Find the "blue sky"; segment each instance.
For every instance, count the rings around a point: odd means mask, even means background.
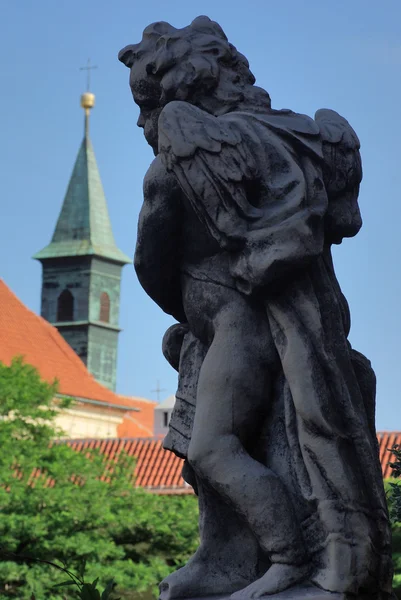
[[[400,189],[401,155],[401,4],[399,0],[333,0],[289,0],[285,2],[209,0],[198,3],[185,0],[136,2],[96,0],[57,2],[45,0],[1,0],[0,5],[1,38],[0,153],[1,177],[0,276],[29,308],[39,312],[41,266],[29,257],[50,241],[83,132],[83,115],[79,105],[80,94],[85,90],[85,76],[79,69],[90,58],[99,68],[93,72],[92,87],[97,103],[91,118],[91,135],[107,198],[115,237],[120,248],[132,256],[135,243],[137,215],[140,209],[142,178],[153,155],[136,127],[137,112],[128,87],[128,70],[117,61],[117,53],[125,44],[139,42],[143,28],[155,20],[165,20],[179,27],[187,25],[194,17],[204,13],[220,23],[233,44],[248,58],[259,85],[269,90],[274,108],[289,108],[312,116],[318,108],[332,108],[347,117],[361,138],[364,178],[359,199],[365,224],[360,234],[335,250],[334,257],[338,276],[352,311],[351,343],[370,358],[378,376],[377,423],[379,429],[401,429],[401,196]],[[120,323],[123,330],[120,338],[118,368],[118,392],[155,398],[152,392],[159,379],[163,396],[175,392],[176,376],[161,354],[161,337],[171,322],[148,298],[137,283],[132,267],[126,266],[123,273]]]

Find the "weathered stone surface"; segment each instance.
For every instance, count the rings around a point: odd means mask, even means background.
[[[164,22],[146,27],[141,43],[123,48],[119,59],[131,69],[130,86],[141,113],[138,122],[156,155],[144,179],[144,201],[139,221],[135,266],[141,285],[158,305],[179,322],[165,334],[162,351],[179,374],[177,401],[164,446],[186,459],[183,474],[199,496],[201,544],[185,567],[167,577],[160,585],[161,600],[222,595],[237,600],[273,595],[278,599],[359,596],[384,599],[390,596],[392,573],[389,524],[375,433],[375,376],[368,360],[349,346],[350,313],[336,277],[330,247],[358,233],[362,223],[357,199],[362,175],[359,139],[347,121],[332,110],[318,110],[314,119],[288,110],[272,110],[268,93],[257,86],[246,59],[227,40],[220,26],[202,16],[180,31]]]
[[[343,594],[327,592],[315,586],[309,585],[299,585],[301,586],[296,586],[279,593],[274,596],[275,600],[345,600],[345,595]],[[214,596],[201,597],[194,599],[185,599],[188,600],[212,600],[231,600],[231,595],[212,595]],[[249,600],[253,600],[251,596],[248,596]]]

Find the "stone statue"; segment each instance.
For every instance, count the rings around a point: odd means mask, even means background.
[[[185,459],[183,475],[199,496],[201,546],[185,567],[167,577],[160,587],[162,600],[222,595],[240,600],[278,594],[285,597],[348,596],[386,598],[392,593],[391,537],[375,432],[375,377],[368,359],[351,348],[347,338],[350,327],[349,309],[333,270],[331,246],[357,234],[362,224],[357,200],[362,173],[358,138],[348,122],[332,110],[318,110],[314,119],[288,110],[272,110],[269,93],[256,86],[246,58],[229,43],[219,24],[201,16],[181,30],[161,21],[146,27],[141,43],[124,47],[118,57],[130,70],[130,88],[141,113],[137,123],[156,156],[144,179],[144,199],[139,224],[134,266],[142,286],[159,306],[178,321],[163,337],[164,356],[179,372],[177,400],[164,446]]]

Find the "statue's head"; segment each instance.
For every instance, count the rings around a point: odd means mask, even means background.
[[[196,105],[212,114],[217,115],[238,109],[243,103],[255,81],[247,60],[228,40],[220,26],[205,16],[197,17],[188,27],[177,29],[165,22],[158,22],[148,26],[144,31],[141,42],[125,47],[119,54],[119,60],[131,69],[130,84],[134,99],[141,111],[137,126],[143,127],[147,141],[156,151],[157,147],[157,123],[160,112],[167,103],[174,100],[186,101]],[[263,100],[270,108],[270,97],[264,92]]]

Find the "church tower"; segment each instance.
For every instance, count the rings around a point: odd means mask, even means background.
[[[89,116],[95,102],[95,96],[88,92],[81,96],[81,105],[85,112],[85,124],[84,137],[79,150],[61,210],[50,244],[32,257],[42,263],[41,316],[55,326],[80,357],[97,380],[114,391],[116,386],[117,351],[119,328],[119,311],[121,272],[124,265],[133,262],[116,245],[112,231],[107,205],[93,148],[89,136]]]

